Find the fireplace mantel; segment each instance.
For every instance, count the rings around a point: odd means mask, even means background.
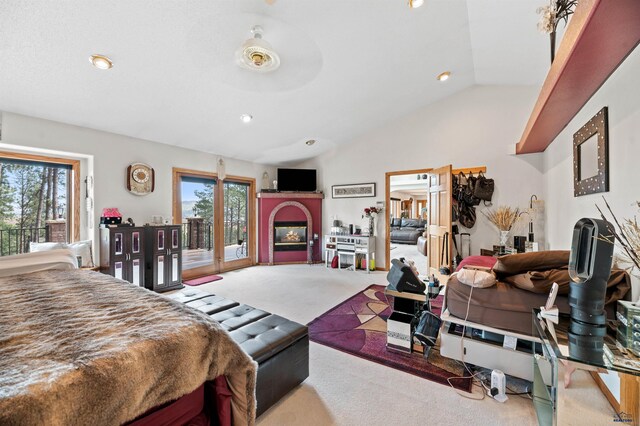
[[[260,192],[256,194],[257,198],[262,199],[276,198],[277,199],[323,199],[325,195],[321,192],[318,193],[314,192]]]

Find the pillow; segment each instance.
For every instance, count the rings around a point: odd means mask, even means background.
[[[70,249],[74,256],[83,258],[80,267],[95,267],[92,256],[92,240],[85,240],[67,244],[68,243],[52,242],[48,242],[40,243],[30,242],[29,251],[32,252],[40,252],[61,249]]]
[[[76,257],[82,257],[82,264],[78,267],[95,267],[92,256],[92,240],[85,240],[64,245],[70,249]]]
[[[520,274],[532,271],[542,271],[552,269],[564,268],[568,266],[570,251],[559,251],[546,251],[525,253],[502,256],[498,257],[497,261],[492,270],[500,276],[504,276]]]
[[[69,270],[77,268],[77,262],[70,249],[58,249],[56,250],[48,250],[9,256],[0,257],[0,277],[5,277],[42,271],[55,269],[56,270]]]
[[[492,256],[479,256],[467,256],[458,264],[457,271],[461,270],[465,266],[469,265],[470,266],[480,266],[484,267],[491,268],[495,265],[497,259]]]
[[[535,293],[548,294],[554,282],[557,282],[559,286],[558,290],[558,294],[565,295],[569,293],[569,288],[570,278],[568,269],[553,269],[544,271],[532,271],[521,274],[512,275],[502,278],[503,282],[508,283],[518,288]]]
[[[462,283],[473,287],[480,288],[487,288],[492,286],[496,284],[497,280],[494,274],[490,272],[473,269],[467,269],[465,268],[456,273],[458,281]]]
[[[503,278],[502,281],[521,289],[535,293],[544,294],[548,294],[554,282],[559,284],[558,295],[569,295],[571,279],[567,268],[561,269],[553,269],[545,271],[532,271]],[[607,289],[614,288],[617,290],[607,290],[607,300],[611,299],[610,293],[616,291],[621,294],[616,300],[623,297],[628,291],[630,287],[628,274],[625,270],[613,269],[607,284]]]
[[[41,243],[35,242],[29,242],[29,252],[38,252],[47,251],[65,248],[65,243],[55,242],[45,242]]]

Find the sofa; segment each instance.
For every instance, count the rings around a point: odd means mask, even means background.
[[[419,238],[424,231],[427,225],[427,221],[421,219],[399,218],[394,218],[391,220],[390,233],[390,241],[393,243],[412,244],[416,244]]]

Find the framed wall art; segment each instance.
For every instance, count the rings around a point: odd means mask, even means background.
[[[573,135],[573,164],[574,186],[574,197],[609,191],[608,131],[608,108],[604,107]]]
[[[364,183],[362,184],[336,185],[332,185],[332,198],[351,198],[376,197],[376,183]]]

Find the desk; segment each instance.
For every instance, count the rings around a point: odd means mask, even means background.
[[[533,402],[539,425],[557,425],[558,397],[558,361],[569,362],[578,368],[618,373],[620,380],[620,396],[619,407],[612,404],[621,417],[621,424],[639,426],[640,422],[640,406],[639,395],[640,369],[628,368],[612,364],[607,357],[582,347],[585,355],[578,358],[573,351],[569,352],[568,339],[569,318],[561,316],[559,323],[550,327],[548,321],[538,317],[540,309],[533,309],[533,335],[540,338],[542,343],[542,354],[534,354],[533,369],[534,367]],[[551,381],[550,385],[545,384],[541,372],[541,366],[549,366],[551,370]],[[589,424],[589,419],[581,419],[579,412],[572,412],[572,419],[578,424]],[[616,343],[609,336],[604,336],[605,345]]]
[[[325,242],[324,246],[325,254],[325,266],[328,267],[332,259],[336,254],[338,257],[338,269],[342,269],[342,259],[345,258],[350,261],[355,272],[357,269],[356,260],[359,255],[364,256],[366,261],[366,269],[368,273],[372,269],[371,264],[374,257],[375,247],[375,237],[364,236],[360,235],[324,235]]]

